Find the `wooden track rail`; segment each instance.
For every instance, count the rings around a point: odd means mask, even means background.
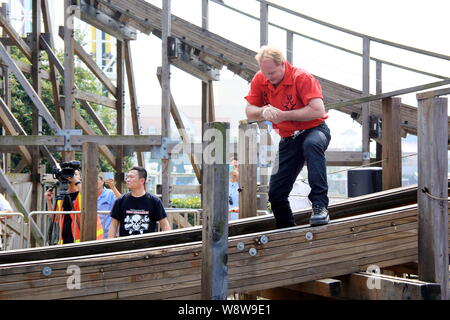
[[[0,252],[0,265],[10,263],[88,255],[119,251],[140,249],[161,246],[175,245],[186,242],[201,241],[202,227],[197,227],[175,230],[169,233],[156,233],[139,236],[127,237],[106,240],[46,247],[41,247]],[[417,187],[411,186],[357,197],[340,203],[330,205],[329,209],[331,218],[336,219],[392,208],[404,205],[417,203]],[[275,222],[272,215],[268,215],[233,221],[229,222],[229,235],[233,236],[270,230],[275,228]],[[306,209],[294,213],[295,220],[297,225],[308,224],[310,209]]]
[[[312,228],[308,226],[301,226],[230,237],[228,245],[228,256],[229,294],[239,292],[261,290],[358,272],[366,270],[369,265],[375,264],[381,267],[405,263],[417,260],[417,205],[409,205],[404,207],[336,220],[326,226]],[[79,257],[54,259],[3,265],[0,271],[0,299],[77,299],[81,298],[94,299],[198,299],[200,295],[201,242],[192,242],[184,244]],[[79,267],[80,289],[70,291],[67,286],[70,265]],[[269,238],[269,242],[261,246],[254,241],[263,234]],[[256,248],[256,256],[249,255],[249,248]],[[239,250],[237,243],[244,244],[244,250]],[[44,267],[48,270],[45,276]],[[309,232],[312,238],[307,237]]]

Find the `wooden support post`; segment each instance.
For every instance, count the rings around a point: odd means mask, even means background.
[[[369,136],[370,126],[370,103],[363,103],[362,106],[361,120],[362,126],[362,144],[363,160],[363,164],[368,164],[370,161],[370,140]],[[365,37],[363,39],[363,82],[362,80],[363,88],[363,96],[369,95],[370,91],[370,42],[369,38]]]
[[[382,146],[383,144],[382,153],[382,157],[385,161],[381,164],[383,168],[382,173],[382,180],[383,190],[401,187],[402,183],[401,147],[400,122],[400,116],[401,98],[386,98],[382,100]]]
[[[2,74],[3,78],[2,85],[2,97],[8,109],[11,105],[11,93],[10,82],[9,77],[10,79],[10,74],[8,66],[2,65],[1,70],[2,68]],[[6,153],[2,155],[2,164],[4,172],[11,172],[11,153]],[[0,14],[4,17],[9,24],[10,16],[9,7],[8,3],[3,3],[1,6],[1,10]],[[6,37],[8,32],[2,31],[2,37]],[[5,132],[4,131],[5,127],[2,127],[2,133],[4,136]],[[10,48],[6,47],[7,52],[10,53]]]
[[[342,298],[358,300],[432,300],[439,299],[440,293],[440,289],[438,284],[403,278],[395,277],[376,273],[361,272],[341,277],[342,283]]]
[[[293,64],[293,32],[289,31],[286,31],[287,38],[286,39],[286,46],[287,44],[286,53],[286,57],[289,62],[289,63]]]
[[[41,16],[41,0],[32,0],[32,26],[33,24],[32,33],[31,59],[32,65],[32,84],[36,93],[40,98],[41,94],[41,81],[40,70],[41,66],[40,51]],[[32,185],[30,210],[33,211],[41,210],[41,200],[43,197],[43,191],[40,182],[40,174],[42,170],[40,165],[41,159],[39,146],[32,146],[31,151],[33,160],[31,167],[31,177]],[[42,135],[42,118],[37,108],[32,108],[32,135]],[[34,246],[35,240],[33,236],[30,240],[31,246]],[[38,221],[35,216],[35,221],[40,225]]]
[[[448,183],[447,175],[448,169],[448,129],[447,98],[436,98],[418,99],[418,209],[419,213],[418,244],[419,277],[421,281],[440,283],[442,299],[447,299],[449,274],[448,251]]]
[[[209,0],[202,0],[202,27],[204,30],[208,30],[209,26]]]
[[[257,209],[256,204],[256,197],[257,185],[256,181],[257,173],[257,123],[249,124],[240,123],[239,128],[238,154],[239,170],[239,186],[241,190],[239,194],[239,218],[244,218],[256,216]]]
[[[228,150],[227,151],[228,141],[229,123],[213,122],[204,125],[203,147],[204,153],[203,181],[202,185],[207,187],[203,188],[203,195],[204,199],[203,206],[202,261],[201,299],[206,300],[224,300],[227,298],[228,276],[227,264],[228,254],[228,166],[227,162]]]
[[[168,57],[168,38],[171,34],[171,0],[163,0],[162,17],[162,68],[161,81],[162,85],[161,122],[161,135],[163,140],[162,143],[170,137],[170,63]],[[164,207],[168,207],[170,200],[170,168],[169,170],[170,162],[168,154],[161,159],[162,169],[162,178],[161,182],[162,186],[162,200]]]
[[[74,21],[75,11],[71,0],[65,0],[64,5],[64,98],[64,122],[65,126],[64,129],[74,129],[75,125],[74,118],[74,92],[75,90],[74,81]],[[74,160],[76,154],[72,151],[63,152],[63,159],[66,161]]]
[[[271,158],[271,154],[272,140],[269,132],[267,123],[265,121],[258,124],[260,131],[260,144],[258,149],[260,162],[261,165],[259,169],[260,185],[263,186],[268,186],[269,182],[269,158]],[[267,210],[268,202],[268,193],[259,193],[259,200],[257,204],[257,209],[262,210]]]
[[[381,94],[382,92],[382,62],[380,61],[376,61],[376,94]],[[382,159],[382,145],[383,144],[378,141],[376,141],[376,161],[381,161]]]
[[[267,45],[268,43],[268,5],[265,1],[261,1],[260,4],[260,46]]]
[[[87,241],[96,240],[97,224],[97,200],[98,194],[97,190],[98,168],[98,147],[96,143],[91,142],[87,142],[82,144],[83,156],[83,161],[82,188],[81,192],[82,196],[81,232],[81,241]]]
[[[117,100],[116,104],[117,118],[117,135],[125,135],[125,130],[124,128],[125,124],[125,120],[124,109],[125,105],[124,80],[124,46],[123,41],[117,40],[116,68],[117,76]],[[124,149],[123,145],[119,145],[121,146],[117,146],[116,163],[115,167],[116,171],[115,176],[116,186],[120,193],[124,193],[124,178],[123,171],[124,153]]]

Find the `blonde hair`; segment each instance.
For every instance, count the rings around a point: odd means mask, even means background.
[[[285,60],[284,56],[281,50],[273,46],[265,45],[267,46],[262,46],[259,51],[255,56],[255,58],[259,64],[264,59],[270,59],[274,61],[276,65],[278,65],[282,64]]]

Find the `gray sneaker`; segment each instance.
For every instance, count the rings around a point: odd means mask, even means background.
[[[330,219],[329,217],[328,210],[324,207],[322,207],[318,205],[314,205],[312,209],[312,213],[309,221],[311,226],[315,226],[324,225],[328,224]]]

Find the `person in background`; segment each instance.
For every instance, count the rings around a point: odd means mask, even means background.
[[[80,242],[81,236],[81,219],[80,214],[55,214],[53,221],[59,223],[60,235],[58,244],[65,244],[69,243]],[[82,207],[82,197],[80,192],[81,188],[81,176],[79,170],[75,170],[74,176],[66,179],[69,181],[68,190],[69,196],[62,200],[57,200],[55,211],[81,211]],[[52,200],[54,195],[53,193],[53,189],[48,189],[45,194],[45,197],[47,201],[47,207],[49,211],[54,211]],[[97,217],[97,240],[104,239],[103,230],[99,217]]]
[[[111,211],[113,207],[116,197],[113,191],[104,187],[105,181],[104,177],[100,174],[98,177],[98,188],[97,211]],[[104,238],[107,239],[108,237],[109,228],[111,223],[111,218],[110,214],[99,214],[99,216],[103,230]]]
[[[232,163],[230,164],[230,168],[229,193],[229,220],[235,220],[239,219],[239,175],[238,164],[237,160],[232,160]]]
[[[120,236],[138,235],[157,231],[157,224],[158,222],[162,231],[166,231],[171,230],[163,204],[159,198],[145,191],[145,183],[147,179],[147,171],[143,167],[135,166],[128,173],[126,179],[126,185],[130,191],[117,199],[114,204],[111,214],[112,219],[109,231],[108,238],[115,238],[118,230]]]

